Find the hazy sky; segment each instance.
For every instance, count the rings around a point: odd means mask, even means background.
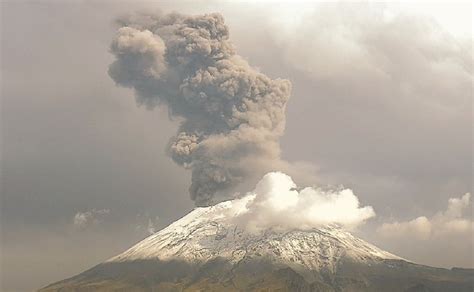
[[[306,167],[315,181],[308,181],[307,177],[293,177],[299,185],[343,185],[353,190],[363,206],[372,206],[377,215],[356,231],[358,235],[399,256],[428,265],[473,267],[472,248],[472,203],[466,193],[472,192],[472,9],[471,3],[449,4],[293,4],[262,1],[255,4],[232,2],[146,2],[140,3],[108,1],[2,1],[1,6],[2,157],[1,206],[1,273],[2,291],[29,291],[80,272],[120,252],[147,235],[150,230],[163,227],[190,211],[194,205],[189,196],[190,173],[175,165],[165,152],[169,137],[175,134],[179,121],[169,119],[167,109],[137,107],[132,90],[116,86],[106,71],[114,59],[109,48],[116,31],[113,20],[127,12],[158,9],[186,13],[221,12],[230,30],[230,37],[240,55],[272,78],[286,78],[292,82],[293,91],[287,109],[286,131],[281,141],[283,158]]]

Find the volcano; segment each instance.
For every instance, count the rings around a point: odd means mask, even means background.
[[[39,291],[51,291],[469,291],[473,291],[474,270],[456,268],[450,269],[435,268],[416,264],[378,248],[354,236],[337,225],[331,224],[305,230],[269,228],[258,230],[249,230],[236,224],[227,211],[235,209],[235,201],[226,201],[213,206],[197,208],[187,215],[120,254],[76,276],[50,285]]]

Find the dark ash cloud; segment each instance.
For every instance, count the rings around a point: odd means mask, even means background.
[[[169,142],[168,153],[177,164],[192,170],[191,196],[197,205],[210,205],[229,196],[220,192],[236,185],[252,175],[258,176],[271,169],[271,165],[280,160],[279,139],[284,132],[285,120],[285,107],[290,95],[291,85],[287,80],[269,78],[250,65],[236,53],[229,39],[229,31],[222,16],[217,13],[193,16],[174,14],[136,14],[119,20],[120,27],[111,45],[111,50],[117,60],[110,65],[109,74],[117,84],[135,89],[137,102],[151,108],[161,104],[168,107],[170,115],[182,119],[177,134]]]

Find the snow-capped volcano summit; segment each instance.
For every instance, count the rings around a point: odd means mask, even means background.
[[[359,262],[393,259],[401,260],[401,258],[384,251],[352,235],[336,225],[328,225],[308,230],[288,230],[275,228],[253,231],[249,231],[235,224],[233,218],[228,218],[231,210],[235,208],[235,204],[244,204],[240,201],[227,201],[210,207],[198,208],[174,223],[140,242],[123,253],[112,258],[106,262],[121,262],[141,260],[156,260],[165,261],[178,259],[192,263],[202,263],[217,259],[224,259],[236,264],[246,258],[266,257],[276,264],[288,265],[298,270],[325,270],[334,272],[339,261],[344,258]]]
[[[124,252],[89,270],[72,278],[48,286],[41,291],[467,291],[472,292],[473,271],[457,269],[449,270],[432,268],[415,264],[380,249],[352,235],[347,229],[374,215],[372,207],[360,207],[357,197],[349,190],[325,191],[313,188],[307,188],[297,191],[292,179],[281,173],[272,173],[265,176],[254,191],[238,199],[222,202],[213,206],[197,208],[167,227],[143,240]]]
[[[246,258],[265,258],[278,265],[287,265],[299,271],[309,270],[335,272],[339,261],[344,258],[355,262],[363,262],[390,259],[402,260],[401,258],[384,251],[352,235],[340,226],[337,221],[323,224],[316,220],[310,221],[307,215],[290,214],[295,205],[311,196],[312,201],[319,196],[318,205],[330,200],[336,201],[347,200],[342,198],[344,190],[328,195],[312,188],[296,191],[296,186],[289,176],[277,172],[267,174],[259,183],[254,191],[241,198],[222,202],[214,206],[197,208],[182,218],[160,231],[150,236],[123,253],[107,261],[111,263],[141,260],[158,260],[162,261],[179,260],[194,264],[204,263],[217,259],[225,260],[235,264]],[[294,226],[295,216],[298,222],[309,221],[311,225],[303,225],[299,228]],[[351,209],[360,211],[357,201]],[[284,223],[285,218],[274,218],[279,215],[288,217]],[[280,201],[277,205],[274,200],[277,197]],[[266,216],[261,219],[261,212]],[[322,212],[320,205],[318,211]]]
[[[378,248],[354,236],[336,225],[328,225],[310,229],[292,230],[272,228],[255,231],[236,225],[235,221],[223,215],[232,209],[232,202],[225,202],[210,207],[198,208],[167,227],[143,240],[124,252],[93,268],[72,278],[50,285],[40,291],[467,291],[471,292],[474,273],[470,270],[455,269],[451,270],[432,268],[411,263]]]

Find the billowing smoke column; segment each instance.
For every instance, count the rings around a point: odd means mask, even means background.
[[[220,200],[216,194],[232,187],[251,175],[261,175],[270,170],[272,163],[280,159],[279,137],[284,133],[285,119],[285,107],[290,95],[291,85],[289,81],[280,79],[272,79],[253,68],[240,56],[236,54],[229,40],[229,32],[222,16],[218,14],[188,16],[174,13],[165,15],[157,14],[148,14],[134,15],[119,21],[120,27],[110,49],[117,59],[109,68],[109,74],[117,84],[135,89],[137,102],[152,108],[161,104],[166,105],[171,115],[182,118],[177,135],[169,140],[168,153],[176,163],[192,170],[191,197],[198,206],[213,204]]]

